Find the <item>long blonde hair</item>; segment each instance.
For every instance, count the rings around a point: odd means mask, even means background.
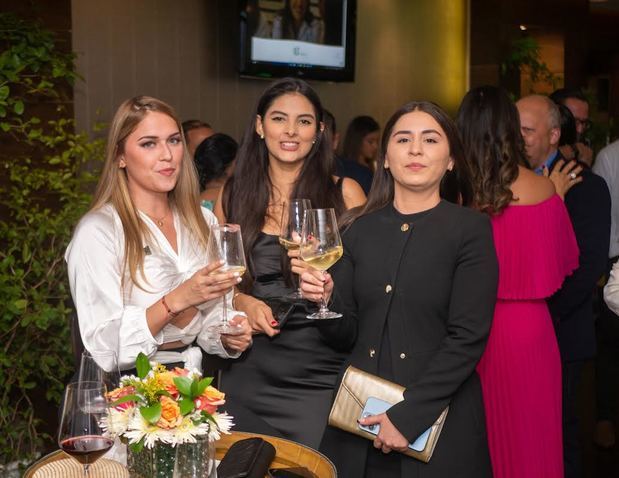
[[[96,210],[108,204],[112,205],[120,217],[123,226],[125,250],[123,260],[123,271],[128,269],[132,283],[143,289],[137,278],[139,272],[142,279],[148,283],[144,273],[144,262],[145,252],[143,246],[143,239],[152,235],[142,219],[129,193],[126,170],[119,167],[119,159],[124,150],[126,139],[146,116],[149,112],[157,112],[167,115],[175,121],[182,136],[182,127],[177,115],[171,106],[155,98],[144,96],[138,96],[123,102],[116,112],[111,124],[108,136],[105,161],[90,210]],[[193,162],[189,157],[184,139],[183,140],[184,151],[178,178],[176,185],[168,194],[170,205],[175,207],[182,222],[200,244],[206,247],[209,234],[209,228],[201,212],[199,202],[199,189],[197,175]]]

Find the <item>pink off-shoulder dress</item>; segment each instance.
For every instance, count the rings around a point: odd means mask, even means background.
[[[489,449],[495,478],[563,478],[561,391],[561,362],[553,325],[545,300],[560,287],[565,277],[578,267],[578,248],[568,213],[561,199],[556,195],[538,204],[532,205],[510,205],[499,215],[491,218],[499,266],[498,297],[491,331],[486,349],[477,369],[481,380],[487,423]]]

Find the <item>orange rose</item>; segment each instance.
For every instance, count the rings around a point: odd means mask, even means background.
[[[171,394],[174,399],[178,399],[179,393],[174,383],[173,379],[179,375],[173,372],[167,371],[159,374],[158,376],[158,380],[161,385],[165,390]]]
[[[185,376],[189,375],[190,371],[188,369],[176,367],[170,372],[177,376]]]
[[[114,402],[125,396],[130,395],[135,393],[135,388],[132,386],[128,386],[126,387],[120,387],[107,393],[107,398],[112,402]],[[134,406],[136,402],[130,401],[114,406],[118,410],[122,410],[127,409]]]
[[[180,408],[176,402],[176,401],[166,396],[161,396],[160,401],[162,408],[161,416],[159,420],[156,425],[161,428],[169,429],[178,426],[182,421],[182,417],[180,412]]]
[[[225,394],[221,392],[212,386],[208,386],[202,394],[202,395],[194,400],[194,404],[198,410],[205,410],[207,413],[212,414],[216,411],[218,406],[225,404]]]

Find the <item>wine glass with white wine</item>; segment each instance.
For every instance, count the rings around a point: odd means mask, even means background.
[[[211,232],[209,238],[209,256],[217,260],[223,261],[223,265],[211,273],[213,275],[224,273],[238,273],[240,278],[245,272],[246,268],[246,263],[240,226],[236,224],[216,224],[211,227]],[[223,305],[221,322],[217,327],[218,332],[223,335],[237,335],[242,333],[242,326],[236,326],[228,323],[226,295],[222,296]]]
[[[307,209],[305,215],[300,250],[300,256],[307,264],[323,273],[339,260],[343,254],[343,248],[339,232],[334,209],[330,208],[327,209]],[[328,310],[324,295],[321,302],[319,311],[306,317],[310,319],[333,319],[342,317],[342,314]]]
[[[280,244],[288,251],[298,249],[300,246],[304,215],[305,211],[311,208],[311,203],[309,199],[292,199],[288,204],[284,204],[281,221],[281,230],[279,238]],[[299,285],[296,290],[290,294],[286,295],[285,298],[292,299],[302,299],[303,295]]]

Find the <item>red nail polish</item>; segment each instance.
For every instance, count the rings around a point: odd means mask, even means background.
[[[275,321],[271,321],[271,325],[277,325],[278,323],[278,322],[274,320]]]

